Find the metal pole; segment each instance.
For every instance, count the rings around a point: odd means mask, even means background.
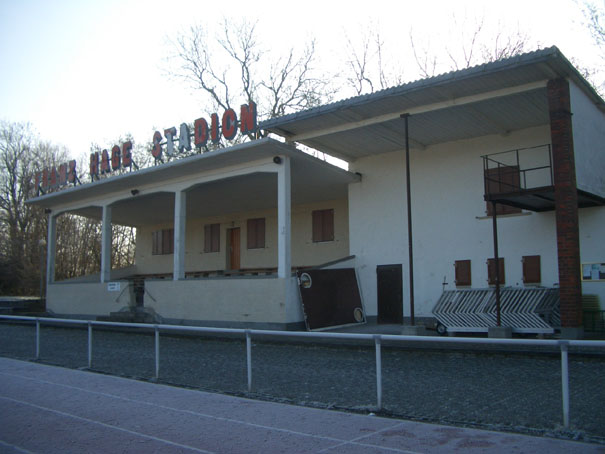
[[[561,359],[562,385],[562,395],[563,417],[563,424],[566,429],[569,429],[570,422],[569,419],[569,381],[568,358],[568,342],[564,341],[560,341]]]
[[[493,235],[494,249],[495,285],[496,307],[497,326],[501,326],[500,294],[499,265],[498,241],[497,230],[497,211],[496,213],[497,204],[494,200],[492,203]]]
[[[88,368],[91,369],[92,367],[92,325],[90,321],[88,323]]]
[[[376,381],[377,403],[377,408],[380,409],[382,408],[382,377],[381,354],[381,339],[380,335],[375,335],[374,338],[375,343],[376,361]]]
[[[154,327],[155,337],[155,379],[159,379],[160,357],[160,341],[159,328],[156,324]]]
[[[247,367],[247,380],[248,392],[252,392],[252,359],[251,352],[252,348],[251,339],[251,334],[250,330],[246,330],[245,335],[246,333],[246,345]]]
[[[409,278],[410,300],[410,322],[413,327],[415,324],[414,293],[413,262],[413,246],[412,223],[411,194],[410,163],[409,132],[408,122],[409,114],[402,114],[400,117],[404,119],[405,129],[405,140],[406,162],[406,186],[407,208],[408,237],[409,259]]]
[[[39,319],[36,319],[36,346],[35,359],[38,360],[40,356],[40,323]]]

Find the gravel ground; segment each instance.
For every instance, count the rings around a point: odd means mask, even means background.
[[[570,355],[570,405],[571,431],[562,429],[561,381],[560,358],[555,355],[539,354],[481,353],[454,351],[418,351],[382,346],[383,410],[377,413],[411,419],[570,438],[605,443],[605,357]],[[252,342],[253,392],[247,393],[246,355],[245,340],[170,336],[162,333],[160,343],[160,382],[217,392],[326,408],[334,408],[376,413],[375,356],[374,347],[332,346],[310,344]],[[93,335],[93,371],[147,380],[154,378],[154,336],[148,333],[107,331],[95,328]],[[87,331],[83,329],[42,326],[40,362],[74,368],[87,367]],[[31,360],[35,355],[35,327],[26,325],[0,324],[0,356]]]

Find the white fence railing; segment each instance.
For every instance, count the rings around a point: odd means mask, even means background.
[[[246,342],[247,382],[248,391],[252,391],[252,337],[257,336],[281,338],[280,337],[315,339],[323,339],[373,342],[375,347],[376,379],[376,398],[378,410],[382,408],[382,362],[381,349],[382,341],[388,341],[394,343],[407,342],[430,343],[475,344],[509,346],[520,346],[551,347],[560,351],[561,359],[561,375],[563,424],[566,429],[570,427],[569,407],[569,384],[568,353],[569,347],[594,348],[605,351],[605,341],[575,340],[511,339],[444,337],[367,334],[313,332],[306,332],[218,328],[174,325],[108,322],[71,319],[46,318],[0,315],[0,320],[30,321],[36,324],[35,358],[40,359],[40,328],[43,323],[50,324],[67,324],[88,326],[88,369],[92,368],[93,353],[92,346],[93,326],[111,326],[123,328],[136,328],[154,331],[155,339],[155,378],[159,379],[160,365],[160,331],[171,332],[188,332],[218,334],[239,334],[245,337]]]

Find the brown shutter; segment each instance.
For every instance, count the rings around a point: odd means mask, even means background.
[[[247,222],[247,247],[248,249],[252,249],[256,247],[256,224],[254,219],[248,219]]]
[[[454,265],[455,267],[455,286],[471,286],[471,260],[457,260]]]
[[[204,225],[204,252],[207,253],[212,252],[212,232],[211,225]]]
[[[265,246],[265,220],[266,219],[262,218],[257,220],[256,239],[257,248],[264,248]]]
[[[211,229],[211,248],[212,252],[219,252],[220,250],[220,224],[216,223],[218,224],[212,224]]]
[[[487,263],[488,269],[488,285],[495,285],[496,283],[495,261],[493,258],[489,258]],[[505,277],[504,258],[500,257],[499,260],[499,277],[500,277],[499,281],[500,286],[505,284]]]
[[[541,283],[541,261],[539,255],[535,255],[533,256],[523,256],[522,260],[523,266],[523,282],[527,284],[534,283]]]
[[[322,224],[323,236],[323,241],[334,241],[334,209],[323,210],[323,220]]]
[[[313,242],[334,241],[334,209],[327,209],[325,210],[316,210],[312,212],[312,238]]]
[[[152,234],[152,255],[157,255],[161,253],[161,248],[159,238],[160,240],[160,232],[158,231],[153,231]]]
[[[320,242],[322,237],[322,220],[321,211],[312,211],[312,242]]]

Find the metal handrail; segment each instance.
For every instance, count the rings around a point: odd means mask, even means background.
[[[513,190],[522,190],[527,189],[527,176],[528,172],[533,172],[541,170],[549,170],[550,182],[551,187],[554,183],[552,165],[552,156],[550,143],[538,146],[520,149],[510,150],[481,156],[484,163],[484,194],[490,194],[494,192],[489,190],[488,182],[497,183],[499,189],[497,193],[502,192],[502,185],[510,187]],[[540,149],[544,148],[548,157],[548,164],[540,166],[532,167],[521,169],[519,154],[521,152],[532,150]],[[493,158],[495,156],[514,153],[516,169],[513,171],[504,170],[504,175],[515,173],[519,173],[519,184],[518,186],[502,181],[500,169],[512,166],[501,162]],[[492,169],[498,169],[497,179],[493,177],[488,176],[488,171]],[[523,177],[521,180],[521,174]]]
[[[605,349],[605,341],[528,339],[465,338],[461,337],[441,337],[375,334],[282,331],[188,326],[161,324],[127,323],[58,318],[0,315],[0,319],[32,321],[36,323],[36,348],[35,357],[37,361],[40,357],[40,328],[42,323],[81,325],[88,326],[88,368],[92,368],[92,326],[111,326],[125,328],[137,328],[149,330],[153,330],[155,339],[155,378],[159,380],[160,362],[160,331],[184,331],[201,333],[224,334],[240,334],[245,336],[246,344],[247,379],[248,391],[252,392],[252,336],[317,339],[352,340],[374,341],[376,360],[376,390],[377,408],[382,409],[382,376],[381,345],[383,341],[399,342],[470,344],[555,347],[559,349],[561,354],[563,424],[565,428],[569,428],[569,394],[568,351],[569,347],[587,347],[601,349]]]

